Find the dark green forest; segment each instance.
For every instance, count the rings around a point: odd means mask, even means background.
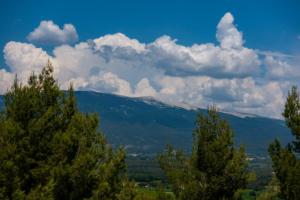
[[[121,145],[111,145],[107,140],[105,134],[98,128],[102,126],[97,113],[82,112],[78,106],[76,96],[71,84],[68,91],[61,91],[57,82],[53,76],[53,67],[49,61],[40,74],[32,74],[28,79],[27,84],[21,84],[16,76],[14,83],[4,96],[3,102],[4,106],[0,114],[0,199],[87,199],[120,200],[143,199],[216,200],[247,199],[274,200],[278,199],[297,200],[300,196],[300,103],[299,94],[295,86],[289,92],[283,112],[286,125],[290,130],[293,141],[289,143],[285,141],[275,140],[267,147],[270,158],[264,161],[250,160],[245,146],[235,143],[235,133],[230,124],[218,111],[217,105],[209,106],[205,112],[199,112],[195,119],[194,129],[191,133],[190,150],[183,149],[172,142],[155,155],[134,155],[128,154],[126,147]]]

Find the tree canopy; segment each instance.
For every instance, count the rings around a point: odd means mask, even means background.
[[[14,84],[4,97],[5,107],[0,116],[0,199],[100,199],[104,200],[115,199],[133,199],[135,194],[133,183],[129,182],[126,176],[125,153],[123,148],[114,151],[106,141],[104,135],[98,131],[99,118],[97,114],[82,113],[78,110],[74,93],[72,87],[66,92],[60,91],[59,87],[53,76],[53,67],[49,61],[39,75],[32,74],[29,78],[27,84],[23,85],[16,78]]]
[[[232,199],[236,197],[238,190],[245,187],[250,177],[250,173],[247,172],[247,165],[246,156],[243,148],[235,149],[233,141],[233,132],[228,123],[219,116],[215,107],[209,107],[207,114],[199,114],[196,123],[196,127],[194,132],[192,153],[191,156],[185,155],[183,151],[175,150],[169,146],[159,157],[160,164],[166,175],[172,187],[174,193],[178,199],[201,200],[215,200]]]
[[[279,182],[280,190],[280,196],[287,200],[295,200],[299,199],[300,195],[300,161],[299,157],[300,149],[300,105],[299,94],[296,87],[292,87],[292,88],[288,95],[285,105],[283,116],[285,119],[287,127],[289,127],[295,139],[292,143],[290,143],[284,148],[277,139],[269,147],[269,153],[272,159],[273,163],[273,169]]]

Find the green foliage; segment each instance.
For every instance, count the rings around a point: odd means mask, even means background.
[[[162,185],[159,185],[157,189],[157,193],[156,200],[172,200],[174,199],[174,195],[173,197],[172,193],[167,193],[164,189]]]
[[[137,194],[135,198],[135,200],[174,200],[175,198],[175,197],[172,192],[168,191],[165,191],[164,187],[161,185],[160,184],[157,188],[151,187],[146,187],[148,188],[142,187],[138,187],[137,190]]]
[[[293,150],[296,152],[300,153],[300,102],[299,95],[297,91],[297,89],[294,85],[290,91],[285,104],[285,108],[283,113],[284,119],[285,117],[286,124],[290,129],[292,133],[295,138],[295,141],[293,141]]]
[[[174,193],[177,199],[217,200],[226,199],[232,199],[237,197],[238,190],[245,187],[250,176],[246,169],[247,167],[246,156],[243,148],[235,149],[233,143],[233,133],[228,123],[224,120],[220,118],[215,107],[210,107],[208,111],[207,115],[199,114],[196,123],[196,128],[194,132],[194,140],[192,154],[191,156],[187,156],[181,150],[175,150],[169,146],[163,154],[159,155],[159,160],[162,168],[171,184]]]
[[[280,196],[287,200],[294,200],[299,199],[300,195],[300,162],[299,158],[300,148],[300,106],[299,95],[296,87],[292,87],[292,90],[290,91],[286,101],[285,108],[283,114],[287,125],[290,129],[295,138],[294,142],[289,144],[285,148],[281,146],[280,142],[276,139],[269,147],[269,153],[272,159],[273,163],[273,169],[279,182],[280,190]]]
[[[49,62],[39,76],[31,75],[27,85],[20,85],[16,79],[11,89],[5,96],[5,108],[0,118],[0,199],[100,199],[105,200],[116,199],[125,200],[133,199],[135,195],[134,185],[126,177],[125,152],[122,148],[115,151],[108,145],[102,133],[98,132],[98,118],[96,114],[85,114],[78,111],[72,85],[67,93],[61,92],[53,76],[53,68]]]
[[[279,184],[279,182],[277,178],[275,177],[277,176],[273,176],[270,182],[266,188],[264,192],[263,192],[258,196],[257,200],[278,200],[278,195],[280,191]]]
[[[137,194],[135,198],[135,200],[156,200],[157,196],[157,191],[155,189],[151,188],[138,187],[137,190]]]

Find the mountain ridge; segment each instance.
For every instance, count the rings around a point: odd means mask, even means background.
[[[188,152],[191,150],[192,138],[192,133],[194,128],[196,117],[198,113],[206,113],[206,109],[189,110],[176,106],[169,105],[163,102],[158,101],[152,98],[126,97],[118,95],[94,92],[95,91],[75,91],[79,109],[84,112],[95,112],[100,114],[100,128],[104,133],[110,143],[114,146],[124,145],[127,150],[130,154],[155,154],[162,151],[167,144],[171,144],[177,148],[180,148]],[[220,115],[228,121],[233,129],[235,134],[235,141],[237,146],[244,145],[248,154],[267,155],[267,149],[270,142],[277,138],[285,144],[291,140],[289,132],[285,125],[284,121],[260,116],[248,116],[240,117],[229,113],[225,113],[221,111]],[[0,106],[4,104],[0,96]]]
[[[186,103],[183,103],[187,105],[187,107],[186,107],[182,105],[172,104],[155,98],[151,96],[135,97],[131,97],[123,95],[115,94],[105,93],[94,91],[90,90],[92,91],[85,91],[83,92],[88,92],[102,94],[110,95],[122,98],[128,98],[134,100],[141,101],[145,101],[143,102],[148,103],[148,101],[150,105],[151,103],[160,105],[158,104],[164,105],[170,107],[181,108],[187,110],[193,110],[198,111],[196,110],[202,109],[206,110],[206,108],[194,106],[191,105]],[[241,112],[235,111],[231,111],[223,110],[219,109],[219,113],[221,113],[233,115],[243,118],[248,117],[268,118],[271,119],[284,121],[282,119],[269,117],[251,113]],[[78,91],[76,92],[80,92],[82,91]]]

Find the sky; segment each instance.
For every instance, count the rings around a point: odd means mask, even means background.
[[[62,89],[67,89],[71,81],[76,90],[91,90],[133,97],[149,96],[166,103],[187,108],[205,107],[215,103],[222,111],[249,113],[275,118],[280,118],[288,90],[294,85],[300,86],[300,0],[223,0],[197,1],[188,0],[180,1],[144,0],[68,1],[32,1],[1,0],[0,5],[0,47],[2,51],[0,58],[0,94],[5,94],[16,74],[24,84],[32,71],[39,72],[49,59],[52,62],[56,79]]]

